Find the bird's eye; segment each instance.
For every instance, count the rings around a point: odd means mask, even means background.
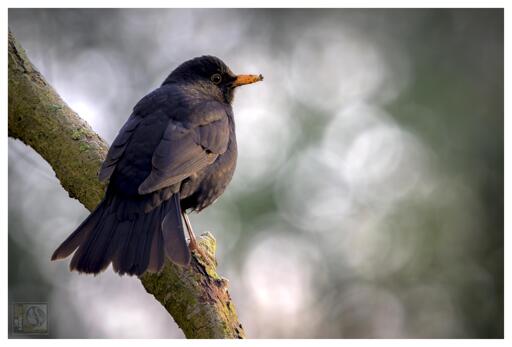
[[[211,79],[211,81],[215,84],[219,84],[222,80],[222,79],[221,75],[216,73],[217,74],[213,74],[210,79]]]

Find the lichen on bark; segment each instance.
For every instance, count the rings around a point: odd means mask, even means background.
[[[98,181],[97,174],[108,150],[108,146],[104,140],[62,100],[58,94],[30,62],[24,50],[9,31],[8,44],[8,130],[9,136],[20,140],[35,150],[50,164],[64,189],[68,192],[70,197],[78,199],[87,209],[93,210],[103,197],[106,186]],[[228,282],[217,274],[216,269],[215,250],[216,244],[212,234],[207,233],[200,236],[199,243],[211,259],[202,259],[194,252],[190,267],[182,267],[166,261],[163,270],[157,274],[145,273],[140,279],[146,291],[154,296],[172,316],[187,338],[245,338],[245,333],[238,319],[234,305],[227,289]]]

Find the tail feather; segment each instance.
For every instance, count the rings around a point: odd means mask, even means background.
[[[148,271],[153,272],[159,272],[163,266],[165,259],[163,241],[163,236],[161,230],[155,230],[152,240],[151,245],[150,252],[149,256]]]
[[[83,272],[90,273],[98,273],[104,270],[110,264],[110,259],[105,259],[105,254],[117,227],[117,220],[115,215],[111,210],[107,210],[103,218],[94,231],[94,233],[91,233],[87,241],[82,244],[74,255],[70,265],[71,270],[76,269]]]
[[[128,228],[124,229],[124,234],[122,236],[118,245],[118,250],[112,262],[114,270],[121,275],[127,273],[126,266],[127,261],[126,257],[130,256],[130,243],[132,242],[136,221],[132,219],[129,223]]]
[[[89,252],[92,252],[91,246],[95,240],[99,237],[101,231],[105,223],[109,218],[109,209],[107,206],[102,213],[102,217],[94,227],[88,234],[85,240],[80,244],[78,248],[74,254],[70,263],[70,271],[79,268],[77,267],[83,268],[85,273],[87,267],[86,262],[89,257]],[[103,245],[96,245],[96,247],[100,247]]]
[[[126,273],[139,275],[133,270],[134,264],[136,260],[137,255],[137,251],[140,241],[141,236],[148,232],[145,225],[146,217],[147,216],[143,215],[138,217],[134,224],[133,228],[131,229],[130,236],[125,245],[125,249],[122,256],[120,265],[121,264],[119,273],[122,274]]]
[[[183,230],[183,224],[179,199],[179,195],[177,192],[169,201],[170,205],[168,212],[165,216],[162,223],[162,231],[164,243],[165,254],[175,263],[187,266],[190,262],[191,256],[190,251],[185,238]]]
[[[134,228],[135,224],[133,220],[123,220],[119,225],[116,231],[116,243],[112,243],[112,267],[115,272],[121,273],[122,266],[121,262],[125,253],[126,248],[131,236],[132,230]]]
[[[112,262],[115,270],[114,262],[116,258],[119,254],[120,249],[120,245],[122,244],[130,230],[133,226],[133,220],[125,220],[117,222],[116,228],[109,242],[107,249],[104,254],[103,259],[102,267],[105,268]],[[118,269],[114,271],[119,272]]]
[[[54,252],[51,258],[51,260],[65,259],[75,251],[86,239],[89,234],[95,227],[98,223],[103,215],[105,208],[105,200],[102,200],[92,213],[78,226],[75,230]]]
[[[169,208],[169,199],[164,202],[164,207],[158,211],[159,217],[152,220],[156,223],[153,227],[155,231],[151,239],[151,243],[149,253],[148,271],[155,272],[159,272],[162,268],[164,264],[165,260],[164,242],[162,228],[162,223],[165,216],[166,212]]]
[[[158,225],[152,223],[149,227],[148,232],[142,233],[141,237],[140,237],[138,242],[135,261],[132,267],[133,272],[140,275],[146,271],[148,267],[150,259],[150,254],[153,236],[156,230],[160,230]],[[154,218],[155,221],[160,219]]]
[[[120,274],[140,275],[146,271],[159,272],[163,266],[166,255],[177,264],[188,265],[190,261],[190,252],[183,233],[179,195],[175,194],[171,199],[163,202],[152,210],[146,212],[145,207],[140,200],[125,200],[115,196],[105,199],[95,210],[57,249],[52,256],[52,260],[65,258],[75,251],[69,268],[79,272],[96,274],[104,270],[112,263],[114,271]],[[140,213],[131,213],[138,210]]]

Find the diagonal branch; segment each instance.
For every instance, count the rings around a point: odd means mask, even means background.
[[[97,174],[108,149],[107,144],[74,111],[70,109],[40,73],[32,65],[23,49],[9,31],[8,50],[8,109],[8,128],[9,136],[20,140],[34,149],[51,165],[64,189],[68,192],[70,197],[78,199],[87,209],[92,210],[100,201],[104,193],[105,186],[98,181]],[[216,271],[216,265],[206,263],[194,256],[190,266],[186,268],[175,265],[167,261],[162,271],[157,274],[145,273],[140,279],[147,292],[153,295],[172,316],[187,338],[245,338],[245,333],[238,319],[227,288],[227,281],[219,276]],[[211,258],[215,259],[215,240],[210,233],[202,234],[200,242]]]

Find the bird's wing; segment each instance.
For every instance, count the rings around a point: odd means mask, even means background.
[[[190,127],[185,127],[181,122],[171,119],[168,124],[163,136],[152,157],[152,169],[149,175],[138,188],[139,194],[147,194],[162,188],[170,186],[181,181],[214,162],[218,156],[226,151],[229,141],[230,127],[225,107],[219,103],[209,103],[192,110],[189,118],[193,119],[198,113],[202,113],[201,121]]]
[[[138,114],[133,113],[121,129],[119,133],[109,149],[107,156],[101,167],[99,174],[99,180],[102,181],[110,177],[115,169],[116,165],[122,156],[125,151],[127,145],[135,130],[138,126],[142,119]]]
[[[168,93],[165,89],[159,88],[143,97],[134,107],[133,112],[122,128],[120,130],[116,138],[109,149],[107,156],[101,167],[99,174],[99,180],[102,181],[110,177],[114,171],[119,161],[123,155],[132,136],[140,124],[145,117],[159,110],[168,98]]]

